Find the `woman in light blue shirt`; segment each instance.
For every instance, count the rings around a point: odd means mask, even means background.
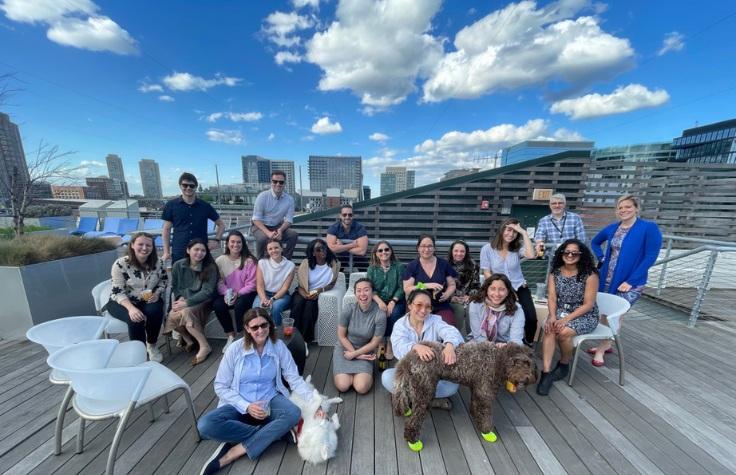
[[[204,437],[222,442],[213,455],[206,463],[202,473],[208,474],[216,472],[244,455],[255,460],[275,441],[287,436],[300,419],[300,409],[288,399],[289,392],[283,383],[282,378],[289,384],[290,388],[307,401],[313,397],[310,386],[299,376],[295,362],[283,341],[276,338],[274,323],[266,309],[249,309],[244,316],[245,336],[228,347],[219,366],[213,386],[219,399],[218,408],[204,415],[198,422],[199,433]],[[318,416],[323,417],[322,411],[318,410]]]
[[[479,292],[471,298],[469,306],[470,333],[469,338],[473,341],[489,341],[496,342],[497,346],[502,346],[508,343],[522,344],[524,333],[524,316],[522,308],[517,304],[517,299],[509,280],[504,274],[492,274],[483,284]]]

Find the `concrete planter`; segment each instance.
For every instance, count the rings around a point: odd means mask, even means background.
[[[79,315],[96,315],[91,290],[99,282],[110,278],[110,271],[113,263],[118,256],[118,251],[114,249],[109,251],[19,267],[0,266],[0,303],[0,338],[7,339],[22,338],[27,330],[33,325],[66,316]]]

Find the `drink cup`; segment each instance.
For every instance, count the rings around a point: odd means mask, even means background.
[[[229,305],[232,303],[234,295],[233,289],[229,288],[228,288],[225,295],[225,302]]]
[[[261,400],[263,401],[257,401],[256,404],[261,407],[261,408],[265,413],[266,417],[270,417],[270,405],[269,401]]]
[[[143,291],[141,295],[143,300],[147,302],[149,302],[153,296],[153,291],[149,289],[147,289]]]
[[[282,321],[284,335],[288,337],[292,335],[294,330],[294,319],[290,317],[284,317]]]
[[[535,296],[537,300],[541,301],[545,300],[546,296],[546,285],[543,283],[537,283],[536,285],[536,289]]]

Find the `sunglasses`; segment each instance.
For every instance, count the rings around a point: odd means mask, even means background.
[[[343,217],[351,217],[354,215],[351,213],[345,213],[340,215]]]
[[[273,184],[277,184],[282,185],[286,182],[283,180],[271,180]]]
[[[379,253],[391,252],[391,249],[389,248],[380,248],[382,249],[377,249],[376,252]]]
[[[566,256],[572,257],[576,257],[582,255],[582,253],[581,252],[573,251],[564,251],[562,254]]]
[[[263,322],[265,323],[249,326],[248,327],[249,329],[254,332],[260,329],[265,329],[269,327],[269,323],[267,322]]]
[[[182,188],[195,189],[197,185],[196,184],[188,183],[181,183],[180,185]]]
[[[325,249],[322,247],[316,247],[312,250],[315,252],[325,252]]]
[[[414,303],[416,304],[412,304],[416,310],[426,310],[431,311],[432,307],[431,305]]]

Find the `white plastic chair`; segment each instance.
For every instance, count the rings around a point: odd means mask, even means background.
[[[343,298],[342,306],[344,307],[352,303],[355,303],[357,300],[354,293],[354,287],[356,282],[361,278],[367,277],[367,272],[354,272],[350,274],[348,286],[345,294]]]
[[[67,346],[90,340],[97,340],[102,336],[106,323],[104,318],[97,316],[74,316],[49,321],[31,327],[26,334],[28,340],[43,346],[50,355]],[[62,400],[57,416],[55,427],[55,445],[54,454],[58,456],[61,452],[62,433],[66,411],[73,394],[72,386],[69,386]],[[69,385],[70,381],[67,375],[53,369],[49,375],[49,380],[52,384],[61,385]]]
[[[115,363],[115,351],[121,344],[116,340],[100,340],[85,342],[64,348],[51,355],[47,361],[49,366],[69,376],[72,387],[76,394],[73,398],[73,407],[80,417],[79,433],[77,443],[77,453],[83,451],[85,420],[101,420],[113,417],[120,418],[109,452],[105,474],[112,475],[118,447],[127,423],[134,410],[143,405],[154,402],[159,398],[175,390],[181,390],[184,394],[191,412],[194,430],[200,440],[196,422],[196,415],[189,386],[172,371],[157,362],[147,362],[125,367],[112,367]],[[136,344],[133,351],[145,355],[145,346],[139,342],[130,342]]]
[[[317,340],[319,346],[334,346],[337,341],[337,327],[340,313],[342,309],[342,303],[346,291],[345,274],[340,272],[333,289],[320,294],[318,298],[318,304],[319,312],[316,327]]]
[[[631,306],[628,301],[615,295],[601,292],[598,292],[596,300],[600,314],[606,316],[608,322],[608,326],[599,323],[595,330],[590,333],[573,337],[574,354],[572,366],[569,377],[568,384],[572,386],[577,365],[580,343],[587,340],[612,340],[615,342],[619,359],[619,385],[624,386],[624,354],[620,336],[620,321],[623,315],[629,310]]]
[[[113,317],[107,310],[103,311],[102,309],[110,299],[112,287],[111,279],[108,279],[96,285],[91,291],[94,302],[95,308],[99,315],[107,319],[107,324],[105,330],[106,335],[115,334],[128,333],[128,328],[126,323]]]

